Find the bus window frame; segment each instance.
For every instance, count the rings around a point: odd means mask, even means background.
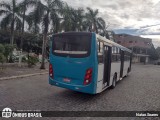
[[[98,47],[97,50],[97,56],[98,64],[104,64],[104,42],[102,42],[102,41],[98,39],[97,44],[98,44],[97,47]],[[102,45],[101,46],[101,44],[102,44]],[[101,49],[101,47],[102,47],[102,48]],[[101,58],[100,59],[100,57],[101,57]]]

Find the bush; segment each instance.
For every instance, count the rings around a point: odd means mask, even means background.
[[[4,47],[1,43],[0,46],[0,63],[2,63],[2,65],[5,61],[4,51],[5,51]]]
[[[22,62],[27,62],[27,57],[25,56],[22,57]]]
[[[12,62],[10,63],[14,62],[14,57],[12,53],[14,49],[15,47],[16,49],[16,45],[5,44],[4,46],[5,48],[4,56],[6,57],[7,62]]]
[[[29,56],[28,61],[27,59],[28,65],[29,67],[33,67],[31,66],[36,65],[37,62],[38,64],[38,60],[39,61],[37,57],[31,56]]]
[[[5,61],[5,57],[1,52],[0,55],[0,63],[2,63],[2,65]]]

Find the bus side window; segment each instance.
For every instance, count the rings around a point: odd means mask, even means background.
[[[116,62],[116,47],[113,46],[112,49],[112,62]]]
[[[124,60],[126,61],[130,61],[130,52],[129,54],[126,50],[125,53]]]
[[[98,63],[103,63],[103,46],[104,46],[102,42],[98,41],[98,46],[97,44],[98,48]]]
[[[112,47],[112,62],[119,62],[120,60],[120,49],[117,47]]]

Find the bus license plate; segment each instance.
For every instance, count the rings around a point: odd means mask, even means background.
[[[67,83],[71,82],[71,80],[67,78],[64,78],[63,81],[65,82],[69,82]]]

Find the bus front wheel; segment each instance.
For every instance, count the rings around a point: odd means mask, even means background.
[[[113,78],[113,83],[112,81],[111,89],[113,89],[117,86],[116,85],[117,78],[116,73]]]

